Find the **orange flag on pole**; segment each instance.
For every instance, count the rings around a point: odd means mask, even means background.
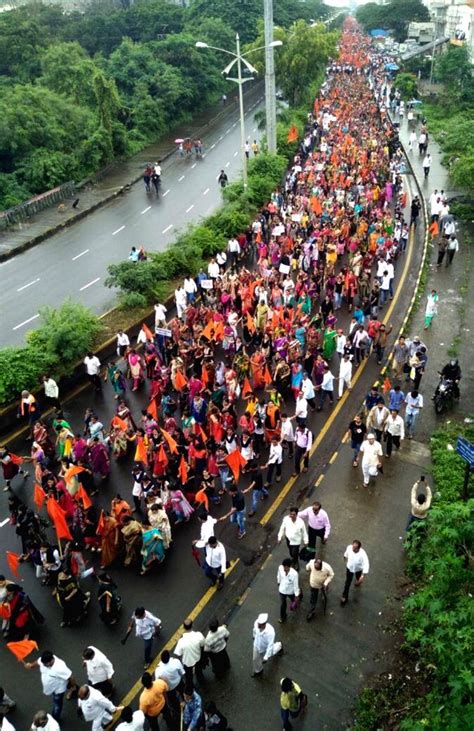
[[[64,513],[62,511],[56,513],[53,521],[57,536],[58,540],[64,539],[67,540],[72,540],[72,536],[69,529]]]
[[[178,445],[176,441],[167,431],[162,428],[160,428],[160,430],[166,441],[169,447],[172,454],[177,454],[178,452]]]
[[[204,504],[207,512],[209,512],[209,501],[205,488],[202,489],[198,491],[197,491],[194,497],[195,502],[197,503]]]
[[[18,566],[19,568],[20,558],[19,554],[10,551],[6,551],[7,562],[10,569],[13,574],[17,577],[19,577]]]
[[[142,329],[147,339],[152,341],[155,339],[154,338],[153,334],[148,326],[144,323],[142,323]]]
[[[183,485],[187,482],[188,476],[188,467],[183,455],[181,458],[178,469],[178,474],[180,478]]]
[[[114,427],[119,428],[125,431],[128,430],[128,423],[124,420],[117,416],[114,416],[111,422],[111,426]]]
[[[153,398],[150,402],[147,408],[147,413],[151,415],[155,420],[156,421],[158,421],[158,412],[156,400]]]
[[[147,450],[142,437],[140,435],[137,439],[137,444],[134,459],[135,462],[142,462],[146,466],[148,465],[148,461]]]
[[[82,503],[85,510],[89,509],[92,505],[92,501],[81,483],[79,487],[74,496],[75,500],[82,500]]]
[[[247,313],[247,317],[246,321],[247,329],[248,329],[250,333],[255,333],[256,329],[256,327],[253,319],[249,313]]]
[[[78,465],[72,465],[72,466],[68,468],[64,474],[64,477],[66,481],[68,481],[73,477],[79,474],[84,471],[85,468]]]
[[[384,380],[383,385],[383,392],[386,393],[389,391],[390,391],[392,385],[390,380],[387,376]]]
[[[19,465],[23,464],[24,460],[24,458],[20,456],[10,453],[9,455],[12,463],[18,465]]]
[[[288,130],[287,141],[288,143],[292,143],[298,139],[298,131],[297,127],[294,125]]]
[[[197,436],[201,437],[201,438],[203,442],[207,442],[208,438],[206,433],[202,427],[199,424],[195,423],[194,426],[194,434]]]
[[[185,376],[178,370],[176,373],[174,381],[175,386],[176,390],[181,391],[187,384],[187,380]]]
[[[311,207],[313,212],[316,215],[320,216],[322,213],[322,208],[321,204],[319,200],[315,195],[311,199]]]
[[[96,533],[97,535],[102,536],[104,532],[105,528],[105,515],[103,510],[102,509],[100,516],[97,526]]]
[[[244,397],[253,393],[253,390],[249,380],[246,376],[243,383],[242,392],[242,397]]]
[[[237,483],[240,475],[240,469],[246,465],[247,461],[242,455],[240,451],[237,449],[225,457],[225,460],[229,466],[233,474]]]
[[[268,366],[266,366],[264,371],[263,378],[266,385],[270,385],[272,383],[272,379],[273,380],[270,372]]]
[[[169,461],[165,451],[163,447],[163,445],[161,445],[158,451],[158,461],[165,467],[167,466]]]
[[[38,646],[36,642],[31,640],[23,640],[15,642],[10,642],[6,644],[7,647],[20,662],[26,657],[34,650],[39,650]]]
[[[203,328],[202,334],[206,339],[211,340],[215,338],[215,326],[216,328],[214,321],[210,320],[204,329]]]
[[[34,503],[40,511],[43,506],[44,502],[46,498],[46,495],[42,487],[38,483],[34,483]]]

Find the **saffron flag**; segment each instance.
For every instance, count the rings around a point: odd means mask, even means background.
[[[38,646],[36,642],[31,640],[23,640],[15,642],[10,642],[6,644],[8,648],[19,661],[22,661],[26,657],[34,650],[38,650]]]
[[[186,484],[188,477],[188,469],[187,464],[184,458],[184,456],[182,456],[179,465],[178,470],[178,474],[180,478],[183,485]]]
[[[9,455],[11,460],[13,464],[19,465],[23,464],[24,460],[24,458],[20,456],[10,453]]]
[[[19,577],[18,566],[19,568],[20,558],[19,554],[10,551],[6,551],[7,562],[10,569],[13,574],[17,577]]]
[[[38,483],[34,483],[34,503],[40,511],[42,507],[46,498],[46,495],[42,487]]]
[[[195,502],[200,504],[204,504],[207,512],[209,512],[209,502],[208,497],[207,497],[205,488],[204,488],[195,493]]]
[[[178,452],[178,445],[176,441],[167,431],[162,428],[160,428],[160,430],[166,441],[169,447],[172,454],[177,454]]]
[[[117,428],[119,428],[125,431],[128,430],[128,423],[124,420],[117,416],[114,416],[111,422],[111,426]]]
[[[144,323],[142,323],[142,329],[144,333],[147,340],[153,341],[155,339],[154,338],[153,334],[148,326]]]
[[[432,237],[433,238],[437,237],[439,233],[439,226],[437,221],[435,221],[429,226],[429,231]]]
[[[187,381],[186,377],[182,374],[182,372],[178,370],[176,373],[174,381],[176,390],[181,391],[187,385]]]
[[[246,465],[247,461],[242,455],[240,451],[236,449],[225,457],[225,460],[229,466],[233,474],[237,483],[240,475],[240,469]]]
[[[105,530],[105,515],[103,510],[102,509],[100,516],[97,526],[96,533],[97,535],[102,536]]]
[[[266,366],[264,371],[263,378],[266,385],[270,385],[272,382],[272,377],[270,372],[268,366]]]
[[[253,319],[249,313],[247,313],[247,317],[246,322],[247,328],[251,334],[255,333],[256,329],[256,327]]]
[[[208,438],[206,433],[202,427],[199,424],[195,423],[194,426],[194,433],[195,435],[200,437],[204,443],[207,442]]]
[[[75,500],[82,500],[82,503],[85,510],[89,509],[92,505],[92,502],[88,494],[81,483],[79,487],[74,496]]]
[[[251,395],[253,392],[253,390],[249,380],[246,376],[243,383],[242,392],[242,397],[246,397],[247,395]]]
[[[79,474],[84,471],[85,468],[78,465],[73,465],[67,469],[64,474],[65,481],[67,482],[73,477]]]
[[[165,451],[163,447],[163,445],[161,445],[158,451],[157,458],[159,463],[160,463],[165,467],[167,466],[169,461]]]
[[[156,400],[153,398],[150,402],[147,408],[147,413],[152,416],[152,418],[156,421],[158,421],[158,412]]]
[[[69,529],[64,512],[60,508],[60,510],[56,512],[54,516],[53,521],[57,536],[58,540],[64,539],[67,540],[72,540],[72,536]]]
[[[215,338],[215,324],[211,319],[203,330],[202,334],[206,339],[211,340]]]
[[[287,140],[288,143],[292,143],[298,139],[298,131],[297,127],[294,125],[289,129],[288,133]]]
[[[312,210],[315,215],[320,216],[322,213],[322,208],[321,204],[319,200],[315,195],[311,199],[311,206]]]
[[[142,437],[137,437],[137,444],[134,459],[135,462],[142,462],[147,467],[148,461],[147,450]]]
[[[387,377],[386,376],[383,382],[383,392],[386,393],[389,391],[390,391],[392,385],[390,379]]]

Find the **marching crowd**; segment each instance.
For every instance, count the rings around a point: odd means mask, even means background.
[[[354,371],[369,357],[381,365],[387,358],[391,329],[380,318],[394,295],[395,270],[407,247],[411,222],[405,219],[407,197],[402,176],[403,157],[383,103],[388,89],[382,59],[349,21],[341,38],[339,60],[331,63],[282,189],[276,190],[247,231],[237,234],[195,279],[187,277],[175,293],[176,317],[168,321],[166,305],[156,304],[154,333],[144,324],[134,345],[122,330],[117,335],[117,360],[103,365],[93,353],[87,353],[83,363],[94,390],[106,389],[116,401],[114,418],[105,424],[95,407],[87,409],[82,425],[71,424],[61,407],[58,388],[49,374],[44,378],[45,399],[55,409],[49,421],[34,395],[24,390],[19,411],[30,426],[31,454],[21,458],[2,446],[0,454],[12,521],[21,542],[21,554],[10,553],[10,567],[29,561],[40,581],[51,588],[62,613],[62,627],[79,624],[91,605],[91,594],[83,589],[83,580],[94,572],[98,580],[97,599],[101,621],[112,627],[120,621],[121,601],[115,579],[119,566],[136,568],[142,576],[164,560],[180,523],[198,519],[201,534],[193,543],[193,554],[212,584],[221,589],[228,564],[225,547],[215,534],[216,524],[228,520],[236,526],[238,540],[245,540],[249,522],[281,478],[283,462],[291,460],[294,477],[307,470],[314,437],[309,414],[328,409],[351,388]],[[117,711],[122,729],[157,729],[160,715],[172,727],[182,713],[185,730],[228,729],[227,720],[212,702],[204,703],[194,683],[207,659],[218,678],[228,670],[227,628],[214,620],[206,636],[194,630],[189,619],[172,656],[165,650],[154,673],[149,672],[153,642],[162,622],[144,606],[135,608],[124,642],[132,630],[143,641],[145,670],[138,711],[111,702],[113,665],[97,647],[87,647],[82,655],[88,683],[79,687],[66,663],[48,650],[24,667],[40,671],[44,693],[53,697],[52,713],[38,712],[31,729],[58,730],[65,695],[77,695],[80,714],[96,731],[106,726]],[[393,382],[372,388],[348,428],[355,469],[360,465],[366,487],[406,435],[411,439],[424,401],[419,389],[429,354],[419,338],[407,341],[401,336],[393,348]],[[308,622],[314,616],[320,594],[324,605],[335,571],[318,556],[317,537],[326,542],[331,529],[328,516],[318,502],[303,511],[291,507],[277,537],[287,542],[289,555],[277,571],[281,623],[287,619],[287,605],[296,610],[301,592],[299,558],[306,558],[310,592]],[[4,636],[17,644],[29,639],[44,620],[21,585],[2,578],[0,592]],[[253,628],[253,675],[261,675],[264,661],[283,651],[264,611]],[[339,601],[345,606],[353,578],[359,587],[369,570],[369,559],[358,538],[345,548],[346,576]],[[308,700],[295,680],[282,678],[281,717],[286,731]],[[130,485],[104,504],[111,461],[132,461]],[[14,479],[27,478],[26,462],[33,464],[35,510],[16,495]],[[143,409],[137,413],[126,396],[129,391],[145,395]],[[58,540],[48,541],[47,522],[39,511],[44,506]],[[91,566],[86,553],[96,557],[100,571]],[[5,718],[1,731],[14,728]],[[249,511],[245,494],[252,493]]]

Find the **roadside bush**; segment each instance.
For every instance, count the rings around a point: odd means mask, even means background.
[[[31,389],[39,385],[42,374],[47,372],[49,365],[46,353],[32,346],[24,347],[8,347],[0,349],[0,404],[5,404],[15,400],[20,394],[23,389]]]
[[[49,365],[60,372],[64,372],[65,368],[84,356],[86,352],[90,349],[95,338],[101,332],[101,322],[90,310],[80,303],[68,300],[56,309],[45,307],[39,309],[41,323],[39,328],[27,334],[27,343],[46,355]]]
[[[130,293],[123,294],[120,298],[120,305],[123,310],[132,310],[145,307],[148,304],[146,296],[137,292],[128,292]]]

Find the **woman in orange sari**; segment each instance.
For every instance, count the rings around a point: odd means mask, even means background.
[[[101,564],[100,568],[103,569],[113,563],[122,551],[122,543],[120,529],[119,525],[115,517],[104,514],[100,534],[102,538],[101,551]]]
[[[259,389],[265,387],[264,373],[266,361],[265,357],[262,352],[257,350],[250,359],[250,363],[252,371],[253,385],[254,389]]]

